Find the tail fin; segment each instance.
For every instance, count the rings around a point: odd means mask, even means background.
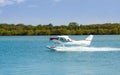
[[[89,35],[85,40],[88,46],[89,45],[90,45],[93,38],[93,35]]]
[[[88,41],[92,41],[93,37],[93,35],[90,35],[84,40]]]

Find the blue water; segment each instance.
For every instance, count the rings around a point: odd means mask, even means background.
[[[50,36],[0,36],[0,75],[120,75],[120,51],[109,51],[109,49],[120,48],[120,35],[95,35],[90,47],[93,47],[99,50],[103,47],[106,49],[108,49],[108,51],[104,51],[80,52],[81,51],[72,52],[66,51],[68,52],[59,52],[50,50],[46,48],[46,45],[49,45],[51,42],[48,40]],[[73,39],[79,40],[87,37],[87,35],[81,36],[83,35],[79,36],[69,36]]]

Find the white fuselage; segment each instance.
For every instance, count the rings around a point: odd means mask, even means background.
[[[69,45],[78,46],[89,46],[90,45],[93,38],[93,35],[89,35],[85,40],[80,40],[78,41],[70,39],[68,36],[59,36],[51,38],[49,39],[56,43],[59,44]]]
[[[91,42],[90,41],[83,40],[79,41],[75,41],[63,43],[66,45],[73,45],[82,46],[86,46],[90,45]]]

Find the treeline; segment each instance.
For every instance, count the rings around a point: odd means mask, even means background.
[[[46,25],[41,25],[41,24],[36,26],[32,25],[16,24],[0,24],[0,35],[3,36],[19,35],[87,35],[92,34],[96,35],[100,34],[98,35],[113,34],[120,34],[120,24],[118,23],[110,24],[112,23],[99,24],[83,25],[79,25],[79,24],[75,22],[72,22],[67,25],[62,25],[58,26],[50,24]]]

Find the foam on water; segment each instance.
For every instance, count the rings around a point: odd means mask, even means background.
[[[59,51],[120,51],[120,48],[116,48],[108,47],[60,47],[62,48],[57,48],[54,50]]]

